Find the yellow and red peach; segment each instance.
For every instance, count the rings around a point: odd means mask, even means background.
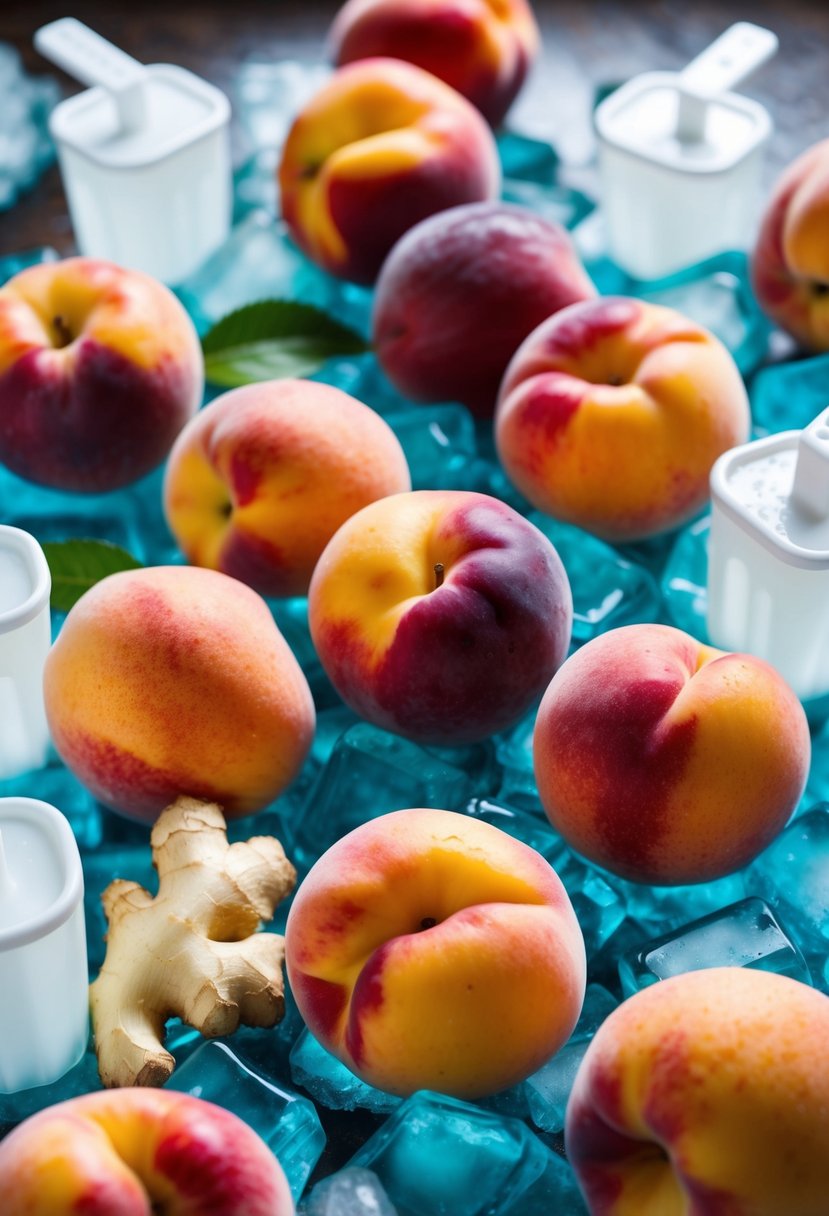
[[[309,621],[313,641],[325,671],[346,703],[372,723],[424,742],[456,744],[479,740],[517,721],[540,695],[567,653],[572,623],[572,598],[566,574],[553,545],[530,523],[501,501],[482,494],[456,491],[421,491],[387,497],[363,509],[346,522],[324,550],[313,576],[309,594]]]
[[[155,567],[114,574],[95,585],[73,606],[47,659],[44,676],[45,706],[54,745],[67,766],[102,803],[123,813],[151,823],[181,792],[219,802],[229,819],[249,814],[273,801],[298,772],[313,738],[315,717],[310,690],[300,668],[262,599],[247,586],[218,572],[191,567]]]
[[[754,969],[725,967],[679,975],[643,990],[617,1008],[598,1030],[580,1066],[567,1110],[565,1139],[568,1156],[593,1216],[823,1216],[829,1194],[829,997],[787,977]]]
[[[180,429],[200,405],[203,385],[203,362],[197,335],[184,309],[168,289],[145,274],[102,261],[81,257],[31,267],[14,276],[0,291],[0,461],[19,476],[60,489],[87,492],[107,491],[129,484],[163,461]]]
[[[377,357],[390,380],[406,397],[423,402],[460,401],[481,417],[491,417],[506,367],[520,344],[543,321],[563,307],[596,295],[564,228],[520,207],[499,203],[479,203],[448,209],[417,224],[396,244],[384,264],[377,284],[373,320],[373,341]]]
[[[811,147],[793,162],[778,181],[766,206],[751,264],[753,286],[760,305],[769,316],[806,348],[816,351],[829,350],[829,142],[829,138]]]
[[[539,48],[539,31],[528,0],[347,0],[335,18],[330,37],[332,57],[338,65],[369,57],[386,56],[411,62],[440,78],[473,103],[494,127],[501,123],[522,86]]]
[[[412,809],[382,815],[344,836],[317,861],[297,893],[286,926],[286,963],[291,987],[301,1013],[315,1037],[364,1081],[398,1095],[425,1088],[465,1098],[478,1098],[514,1084],[534,1071],[567,1040],[579,1015],[585,988],[585,953],[580,929],[564,888],[551,866],[536,851],[488,824],[457,813],[430,809]]]
[[[208,1213],[212,1216],[293,1216],[294,1206],[287,1180],[276,1158],[253,1130],[227,1110],[187,1094],[154,1089],[126,1088],[84,1095],[47,1108],[19,1125],[0,1145],[0,1188],[3,1216],[146,1216],[150,1213]]]
[[[497,151],[490,130],[476,109],[451,87],[419,68],[392,58],[364,59],[341,68],[302,110],[289,132],[278,171],[283,216],[297,244],[313,260],[334,275],[364,283],[373,283],[390,248],[410,227],[435,212],[464,203],[495,198],[501,177]]]
[[[551,823],[577,852],[625,878],[660,885],[705,882],[743,867],[777,836],[798,804],[809,771],[810,735],[802,706],[780,675],[764,661],[746,654],[726,653],[703,645],[681,631],[664,625],[644,624],[615,629],[591,641],[566,662],[551,683],[539,708],[534,734],[534,766],[539,795]]]
[[[304,380],[278,380],[242,387],[220,397],[194,417],[178,437],[167,464],[164,488],[165,513],[170,527],[188,560],[198,565],[222,571],[271,596],[305,595],[318,557],[334,533],[356,511],[381,497],[411,489],[407,462],[394,432],[378,414],[337,388]]]
[[[610,297],[578,303],[560,311],[532,333],[514,355],[501,387],[496,416],[496,442],[499,456],[512,482],[542,511],[613,541],[640,539],[674,528],[698,512],[709,498],[709,472],[718,455],[747,439],[750,419],[746,389],[731,355],[711,333],[673,310],[633,299]]]

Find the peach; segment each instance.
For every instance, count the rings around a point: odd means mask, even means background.
[[[792,979],[760,970],[724,967],[677,976],[641,991],[610,1014],[591,1043],[578,1072],[566,1114],[565,1147],[593,1216],[824,1216],[829,1195],[829,998]]]
[[[566,574],[553,545],[530,523],[501,501],[475,492],[421,491],[387,497],[359,511],[339,529],[324,551],[313,576],[309,594],[309,625],[318,656],[332,683],[349,706],[374,724],[424,742],[456,744],[480,740],[518,720],[540,695],[567,653],[572,623],[572,598]]]
[[[459,204],[495,198],[500,185],[500,166],[493,136],[477,110],[458,93],[423,69],[395,59],[373,58],[342,67],[302,110],[289,132],[278,171],[283,216],[297,244],[313,260],[334,275],[363,283],[372,283],[392,245],[412,226],[433,213]]]
[[[810,738],[804,710],[787,684],[768,663],[747,654],[726,653],[703,645],[677,628],[644,623],[615,629],[589,642],[566,662],[549,686],[539,709],[534,734],[534,766],[539,795],[550,821],[576,851],[612,871],[635,881],[668,885],[703,882],[740,869],[764,849],[783,828],[800,799],[809,770]]]
[[[806,348],[816,351],[829,350],[829,138],[811,147],[793,162],[778,181],[766,206],[751,264],[753,286],[760,305],[769,316]]]
[[[200,405],[203,385],[203,362],[197,335],[183,307],[166,287],[144,274],[97,260],[79,257],[32,267],[16,275],[0,291],[0,461],[19,476],[67,491],[104,492],[123,486],[146,474],[165,458],[178,432]]]
[[[408,465],[393,430],[374,411],[335,387],[303,380],[278,380],[243,387],[221,396],[192,419],[179,436],[168,461],[164,489],[165,511],[169,526],[189,561],[238,578],[266,596],[306,595],[313,569],[326,543],[346,519],[370,502],[411,488]]]
[[[330,37],[332,56],[338,65],[373,56],[388,56],[411,62],[445,81],[474,104],[494,127],[501,123],[524,82],[539,48],[539,31],[528,0],[347,0],[335,18]]]
[[[125,1088],[79,1096],[48,1108],[23,1122],[0,1145],[0,1193],[3,1216],[146,1216],[151,1212],[164,1216],[210,1214],[214,1216],[292,1216],[295,1210],[287,1181],[279,1163],[257,1134],[228,1110],[187,1094],[154,1089]]]
[[[501,386],[496,416],[496,446],[509,478],[538,509],[613,541],[637,540],[674,528],[698,512],[709,498],[709,472],[718,455],[747,439],[750,421],[747,394],[737,367],[725,347],[705,329],[672,310],[633,299],[611,297],[575,303],[537,327],[516,352]]]
[[[376,355],[391,382],[408,398],[425,402],[460,401],[481,417],[493,416],[499,386],[510,360],[524,339],[543,321],[564,306],[596,295],[593,286],[563,227],[519,207],[501,203],[478,203],[450,209],[420,222],[397,243],[384,264],[377,284],[373,321],[373,336]]]
[[[57,752],[75,775],[103,804],[148,823],[181,793],[219,802],[229,819],[249,814],[273,801],[298,772],[313,738],[315,717],[311,693],[300,668],[262,599],[251,589],[221,573],[190,567],[155,567],[113,574],[90,588],[70,611],[45,664],[44,695],[48,722]]]
[[[364,824],[339,840],[317,861],[297,893],[286,926],[286,961],[291,987],[301,1013],[315,1037],[364,1081],[398,1095],[425,1088],[465,1098],[477,1098],[512,1085],[535,1070],[568,1039],[579,1014],[585,991],[585,953],[580,929],[564,888],[551,866],[533,849],[484,822],[444,810],[412,809],[390,813]]]

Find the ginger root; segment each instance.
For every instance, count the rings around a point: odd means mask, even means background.
[[[159,875],[159,892],[154,898],[137,883],[117,879],[106,888],[101,899],[109,924],[105,962],[89,992],[100,1078],[105,1087],[162,1085],[172,1073],[176,1061],[163,1045],[166,1019],[176,1015],[208,1037],[231,1034],[241,1024],[270,1028],[284,1016],[283,937],[257,931],[263,921],[271,920],[276,906],[293,888],[297,874],[276,838],[260,837],[228,845],[225,820],[218,805],[182,795],[161,814],[151,833],[152,858]]]

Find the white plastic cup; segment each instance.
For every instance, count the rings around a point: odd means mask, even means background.
[[[39,51],[78,79],[95,86],[57,105],[50,118],[50,131],[55,141],[77,244],[82,254],[104,258],[126,267],[141,270],[171,285],[182,281],[224,242],[230,230],[232,207],[232,177],[229,138],[230,106],[224,93],[196,75],[175,65],[142,65],[73,18],[63,18],[39,29],[34,38]]]
[[[13,1093],[55,1082],[81,1060],[88,1042],[88,973],[83,901],[83,875],[79,850],[67,819],[49,803],[27,798],[1,798],[0,803],[0,1093]]]
[[[773,127],[767,111],[757,102],[730,91],[775,53],[778,38],[769,31],[745,22],[733,26],[680,73],[658,72],[641,74],[611,94],[597,109],[595,116],[602,184],[602,204],[611,256],[626,271],[641,281],[659,278],[725,250],[745,248],[752,238],[758,204],[763,150]]]
[[[44,553],[35,538],[21,529],[0,524],[0,781],[46,764],[49,742],[49,735],[43,700],[43,670],[51,639],[49,603],[51,577]]]
[[[720,648],[754,654],[772,664],[802,700],[812,700],[829,694],[829,412],[802,431],[783,432],[733,449],[719,458],[711,472],[712,516],[709,543],[707,628],[712,643]]]

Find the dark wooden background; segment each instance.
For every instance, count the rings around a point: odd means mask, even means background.
[[[574,183],[589,186],[592,139],[590,115],[595,88],[649,69],[678,69],[734,20],[752,20],[776,30],[782,44],[777,56],[745,89],[769,108],[776,126],[767,161],[767,184],[797,153],[829,133],[829,0],[755,0],[751,3],[705,0],[534,0],[543,38],[543,53],[511,116],[511,124],[554,143],[569,167]],[[39,25],[70,12],[144,62],[177,62],[212,81],[233,96],[234,77],[244,59],[271,61],[288,58],[319,62],[324,56],[324,37],[338,0],[199,0],[138,0],[121,15],[101,0],[78,0],[70,5],[38,0],[0,0],[0,39],[17,45],[29,70],[57,74],[67,94],[79,87],[45,63],[32,47],[32,34]],[[54,167],[12,210],[0,213],[0,254],[51,243],[65,254],[74,249],[58,172]],[[243,151],[236,131],[237,159]]]

